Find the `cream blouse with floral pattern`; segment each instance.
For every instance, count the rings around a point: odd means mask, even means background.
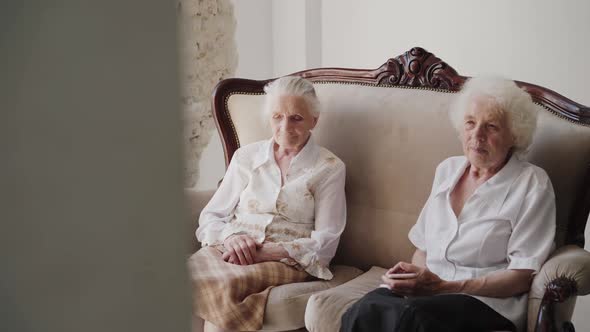
[[[311,136],[303,149],[294,157],[287,172],[285,183],[281,187],[281,174],[273,153],[274,139],[253,143],[236,150],[220,186],[210,201],[201,213],[196,234],[198,240],[204,245],[220,245],[228,236],[238,233],[249,234],[257,243],[272,242],[280,244],[289,254],[292,259],[283,260],[288,264],[295,264],[315,277],[330,280],[333,276],[328,267],[336,251],[340,236],[345,227],[346,207],[344,190],[345,176],[345,165],[341,160],[328,150],[317,145]]]

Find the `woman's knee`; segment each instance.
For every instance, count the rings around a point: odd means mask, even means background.
[[[350,307],[344,314],[342,318],[342,331],[368,331],[378,327],[387,329],[394,322],[401,312],[403,305],[404,299],[394,295],[392,295],[390,291],[382,289],[377,289],[368,293]]]

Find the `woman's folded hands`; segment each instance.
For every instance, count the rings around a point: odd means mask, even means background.
[[[391,290],[395,293],[404,296],[431,295],[438,294],[444,292],[446,289],[445,281],[441,279],[435,274],[426,268],[405,262],[400,262],[388,270],[386,274],[382,276],[383,283]],[[404,278],[396,278],[396,274],[401,276]]]
[[[256,242],[253,238],[245,234],[235,234],[226,239],[223,244],[226,250],[222,255],[222,259],[228,263],[240,265],[248,265],[268,261],[278,261],[289,256],[287,251],[280,245],[273,243],[265,243],[261,244]]]
[[[255,263],[257,249],[263,245],[257,243],[253,238],[245,234],[234,234],[225,239],[223,244],[226,250],[222,256],[223,260],[232,264],[245,265],[249,265]]]

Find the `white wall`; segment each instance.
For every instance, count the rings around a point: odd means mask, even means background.
[[[273,23],[274,75],[281,76],[296,71],[303,70],[306,66],[305,57],[306,51],[305,46],[306,42],[305,25],[305,1],[273,1],[272,21]]]
[[[321,54],[322,46],[321,31],[322,27],[321,20],[321,8],[322,2],[315,0],[299,1],[276,1],[272,2],[272,8],[274,64],[273,72],[275,77],[286,75],[295,72],[321,66]]]
[[[362,2],[349,0],[323,0],[322,20],[323,32],[322,64],[327,66],[364,67],[374,68],[384,63],[387,58],[401,54],[414,46],[421,46],[440,57],[457,69],[461,74],[472,75],[492,73],[539,84],[556,90],[579,102],[590,104],[590,94],[585,80],[590,72],[590,45],[587,41],[587,35],[590,31],[590,2],[583,0],[562,1],[540,0],[512,1],[508,0],[488,1],[476,1],[464,0],[442,1],[430,0],[410,2],[406,1],[376,0]]]
[[[237,23],[236,33],[235,36],[239,57],[238,67],[236,73],[236,77],[255,79],[266,79],[273,76],[273,64],[274,58],[273,53],[272,4],[272,0],[232,0]]]

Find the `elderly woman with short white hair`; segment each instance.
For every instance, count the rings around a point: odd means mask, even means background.
[[[342,319],[342,331],[522,331],[525,325],[528,292],[533,275],[537,272],[552,250],[555,231],[555,198],[551,181],[544,170],[521,159],[531,143],[536,126],[536,107],[527,93],[518,88],[514,82],[495,78],[475,78],[468,81],[459,94],[451,112],[451,119],[460,134],[464,156],[448,158],[437,167],[430,196],[408,236],[416,249],[411,262],[399,262],[382,277],[383,284],[349,308]]]
[[[235,152],[221,184],[207,206],[202,210],[196,235],[204,247],[192,256],[188,262],[194,287],[194,298],[197,314],[205,320],[205,330],[235,330],[246,331],[259,330],[262,326],[267,298],[271,287],[316,278],[328,280],[333,277],[329,267],[345,225],[346,213],[344,188],[345,168],[343,162],[332,153],[316,144],[311,133],[319,118],[319,104],[313,85],[308,81],[298,77],[282,77],[266,86],[265,115],[272,131],[272,138],[244,146]]]

